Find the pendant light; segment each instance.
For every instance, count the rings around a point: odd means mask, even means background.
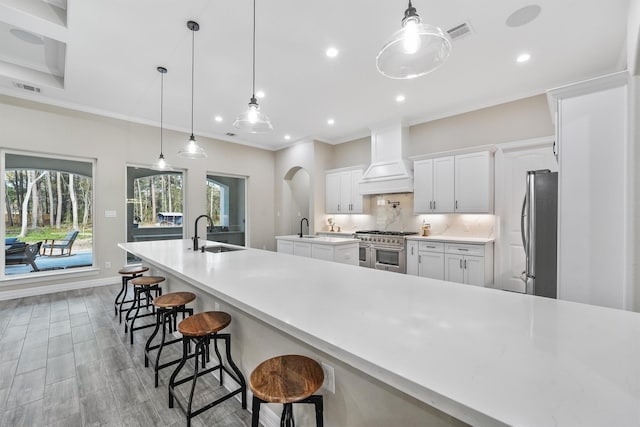
[[[273,127],[269,119],[265,114],[261,112],[255,94],[255,63],[256,17],[256,11],[255,0],[253,0],[253,45],[252,54],[253,52],[252,62],[253,66],[252,73],[253,78],[252,83],[252,94],[247,110],[239,115],[233,124],[234,127],[239,130],[251,133],[261,133],[273,130]]]
[[[179,156],[184,158],[195,159],[207,158],[207,155],[203,148],[197,144],[193,131],[194,103],[194,54],[195,32],[199,30],[199,24],[194,21],[188,21],[187,26],[192,32],[192,51],[191,74],[191,134],[189,139],[178,152]]]
[[[167,69],[164,67],[157,67],[157,71],[161,74],[161,81],[160,114],[160,154],[157,160],[151,168],[155,170],[168,171],[174,170],[172,168],[166,160],[163,154],[163,110],[164,76],[167,72]]]
[[[449,56],[451,49],[451,40],[449,35],[436,26],[424,24],[409,0],[408,8],[405,10],[401,28],[393,34],[390,40],[382,47],[376,58],[376,65],[379,72],[387,77],[395,79],[410,79],[424,75],[433,71],[443,64]]]

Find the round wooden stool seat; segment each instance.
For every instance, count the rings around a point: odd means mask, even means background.
[[[195,300],[196,299],[196,295],[190,292],[176,292],[172,293],[168,293],[154,299],[153,305],[159,308],[171,308],[176,307],[183,306]]]
[[[165,278],[161,276],[141,276],[135,278],[131,280],[131,284],[135,286],[147,286],[159,284],[165,280]]]
[[[307,398],[314,394],[322,385],[324,380],[324,375],[320,364],[314,360],[302,355],[283,355],[266,360],[256,367],[250,375],[250,386],[254,395],[266,402],[275,403],[293,403]]]
[[[118,271],[119,274],[124,275],[134,275],[141,274],[149,270],[149,268],[148,267],[138,266],[126,266],[128,267],[124,267]]]
[[[181,321],[178,325],[178,330],[183,336],[200,337],[212,334],[221,330],[230,324],[231,320],[231,316],[227,313],[218,311],[210,311],[196,314]]]

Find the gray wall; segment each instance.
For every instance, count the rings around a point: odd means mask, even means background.
[[[97,261],[98,270],[87,276],[50,277],[42,281],[27,279],[7,281],[0,285],[0,292],[33,287],[111,278],[117,276],[117,271],[125,262],[125,253],[117,247],[117,243],[126,241],[125,177],[127,164],[149,166],[156,160],[159,153],[158,128],[35,103],[0,95],[0,127],[2,131],[0,144],[3,148],[97,159],[95,182],[96,204],[94,214],[95,257]],[[250,224],[249,243],[251,247],[275,250],[273,201],[274,197],[273,152],[206,138],[198,138],[199,142],[209,154],[209,159],[194,160],[182,159],[175,155],[188,135],[166,130],[164,136],[164,154],[173,167],[185,170],[185,236],[193,235],[193,221],[198,214],[206,212],[205,181],[207,172],[248,176],[248,194],[251,202],[248,208],[248,220]],[[114,210],[118,215],[114,218],[105,218],[104,210]],[[112,268],[106,270],[104,262],[111,262]],[[198,234],[204,236],[204,225]]]

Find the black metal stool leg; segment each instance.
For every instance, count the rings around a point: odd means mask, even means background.
[[[169,405],[168,403],[169,408],[174,408],[174,390],[175,386],[176,378],[180,371],[184,366],[188,358],[188,349],[187,351],[189,339],[188,337],[183,337],[183,353],[182,358],[170,378],[169,383],[168,389],[169,393]],[[197,356],[196,359],[197,362]]]
[[[222,359],[217,344],[217,340],[218,339],[214,340],[214,349],[220,366],[219,375],[219,382],[222,387],[223,384],[223,375],[224,371],[222,367]]]
[[[231,353],[231,339],[229,334],[225,334],[221,336],[225,341],[226,351],[226,355],[227,361],[237,376],[237,379],[241,386],[241,391],[242,409],[247,409],[246,386],[246,382],[242,373],[239,369],[235,364],[232,358]]]
[[[253,395],[252,404],[252,420],[251,427],[259,427],[259,420],[260,406],[263,401],[257,397]]]
[[[160,320],[161,322],[160,315],[161,317],[160,309],[157,313],[156,321],[156,325],[153,332],[152,333],[149,337],[145,345],[145,357],[144,359],[145,363],[145,367],[149,367],[149,359],[147,354],[149,351],[153,340],[157,334],[160,326]],[[164,337],[163,335],[163,339],[164,341]]]
[[[114,302],[114,309],[115,313],[114,315],[118,316],[119,299],[122,295],[123,301],[126,294],[126,286],[127,282],[126,281],[126,277],[122,276],[122,284],[120,292],[116,295]]]
[[[125,333],[127,333],[129,328],[128,323],[130,319],[130,315],[134,307],[137,305],[138,301],[138,289],[134,288],[134,298],[132,303],[125,315]]]

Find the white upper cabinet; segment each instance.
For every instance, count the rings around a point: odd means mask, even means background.
[[[362,168],[357,170],[337,171],[326,171],[326,177],[325,198],[326,204],[325,208],[326,213],[343,214],[356,214],[363,213],[364,209],[363,196],[359,193],[358,184],[362,177]]]
[[[491,157],[489,152],[485,151],[482,152],[472,153],[455,156],[455,212],[460,213],[489,213],[492,209],[492,184]]]
[[[416,160],[414,164],[414,213],[418,214],[429,213],[491,213],[493,209],[493,169],[492,154],[488,151],[479,152],[420,160]]]

